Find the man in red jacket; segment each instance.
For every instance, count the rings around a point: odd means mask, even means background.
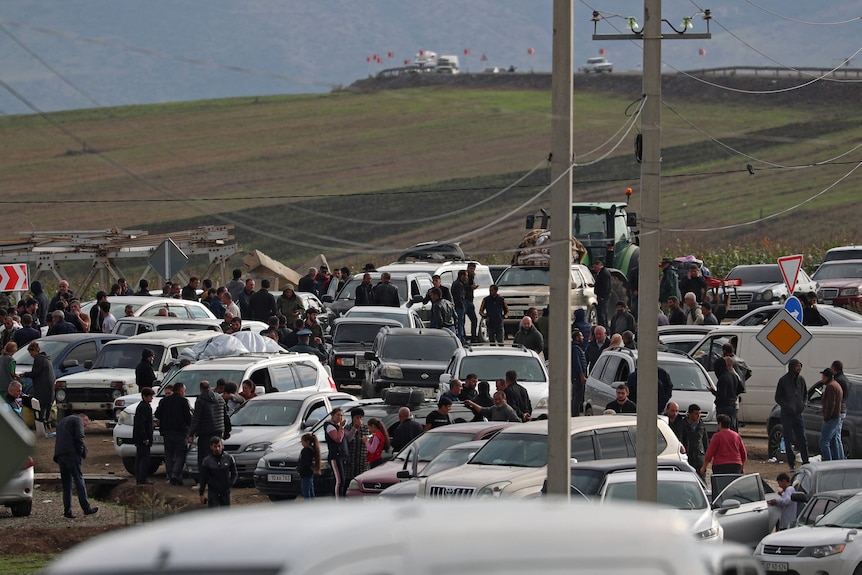
[[[823,461],[844,459],[839,438],[840,428],[841,405],[843,397],[843,393],[840,385],[834,378],[834,374],[830,368],[826,368],[821,373],[821,381],[824,386],[822,398],[822,412],[823,422],[820,439],[821,456]]]

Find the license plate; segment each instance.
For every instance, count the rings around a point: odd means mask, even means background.
[[[775,571],[784,572],[788,571],[788,564],[781,562],[763,562],[763,566],[766,571]]]
[[[824,304],[831,305],[833,304],[833,300],[824,300]]]
[[[164,437],[160,435],[154,435],[153,439],[153,443],[156,444],[163,444],[164,442]]]
[[[292,482],[292,476],[288,474],[268,474],[266,479],[270,482]]]
[[[734,304],[728,306],[728,310],[731,311],[738,311],[747,310],[747,304]]]

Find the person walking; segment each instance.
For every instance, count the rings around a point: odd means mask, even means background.
[[[499,290],[497,284],[492,284],[489,288],[489,295],[482,299],[480,306],[479,313],[485,319],[489,342],[498,344],[502,344],[504,340],[504,321],[509,315],[509,308],[504,298],[498,294]]]
[[[744,474],[744,465],[747,460],[747,452],[739,434],[732,430],[730,418],[725,414],[717,414],[718,431],[711,439],[704,458],[704,462],[700,468],[700,475],[704,477],[708,466],[711,462],[713,474]]]
[[[215,435],[210,438],[209,443],[208,455],[203,459],[200,469],[200,479],[199,494],[201,503],[213,507],[229,507],[231,502],[231,489],[238,476],[237,468],[233,457],[228,453],[224,452],[223,440],[220,436]],[[209,489],[208,496],[204,493]]]
[[[823,424],[821,429],[820,442],[821,457],[824,461],[844,459],[844,455],[840,450],[841,443],[838,438],[840,431],[841,405],[843,397],[842,390],[839,383],[835,380],[831,368],[826,368],[821,373],[821,380],[823,384],[822,407]]]
[[[148,479],[151,448],[153,440],[154,422],[151,404],[154,396],[154,390],[149,387],[144,387],[141,392],[141,401],[138,405],[133,419],[133,441],[136,448],[135,473],[136,485],[142,485],[152,484]]]
[[[777,384],[774,399],[781,409],[780,416],[788,466],[791,470],[795,469],[796,455],[793,448],[794,443],[799,450],[804,465],[809,462],[809,454],[803,417],[802,415],[807,397],[807,388],[805,380],[801,375],[802,363],[795,358],[790,360],[787,373],[780,378]]]
[[[187,439],[192,418],[190,405],[186,395],[185,383],[179,381],[173,384],[173,393],[162,398],[155,411],[154,416],[164,441],[166,475],[169,485],[179,486],[183,485],[182,475],[187,449]]]
[[[197,445],[198,449],[197,456],[199,473],[204,459],[210,451],[210,442],[213,436],[229,438],[231,429],[225,403],[221,395],[214,392],[210,387],[210,382],[204,380],[199,383],[199,393],[189,429],[188,443],[192,443],[197,435]]]
[[[74,519],[71,506],[72,485],[74,484],[80,506],[85,515],[91,515],[97,513],[100,508],[91,506],[88,499],[82,472],[82,461],[87,457],[87,448],[84,440],[85,436],[84,430],[90,423],[89,417],[84,414],[77,414],[66,417],[58,424],[53,461],[59,465],[63,495],[64,517],[68,519]]]

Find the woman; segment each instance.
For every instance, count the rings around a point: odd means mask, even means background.
[[[375,468],[383,463],[382,455],[384,451],[391,451],[390,438],[387,429],[379,419],[375,418],[371,418],[368,422],[368,427],[372,434],[365,438],[367,449],[367,458],[370,468]]]

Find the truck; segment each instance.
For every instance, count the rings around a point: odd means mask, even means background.
[[[420,50],[414,58],[413,64],[418,67],[422,71],[433,71],[437,66],[438,62],[437,53],[429,50]]]
[[[459,63],[459,59],[457,55],[445,55],[443,56],[438,56],[436,70],[439,73],[444,73],[457,74],[460,72]]]

